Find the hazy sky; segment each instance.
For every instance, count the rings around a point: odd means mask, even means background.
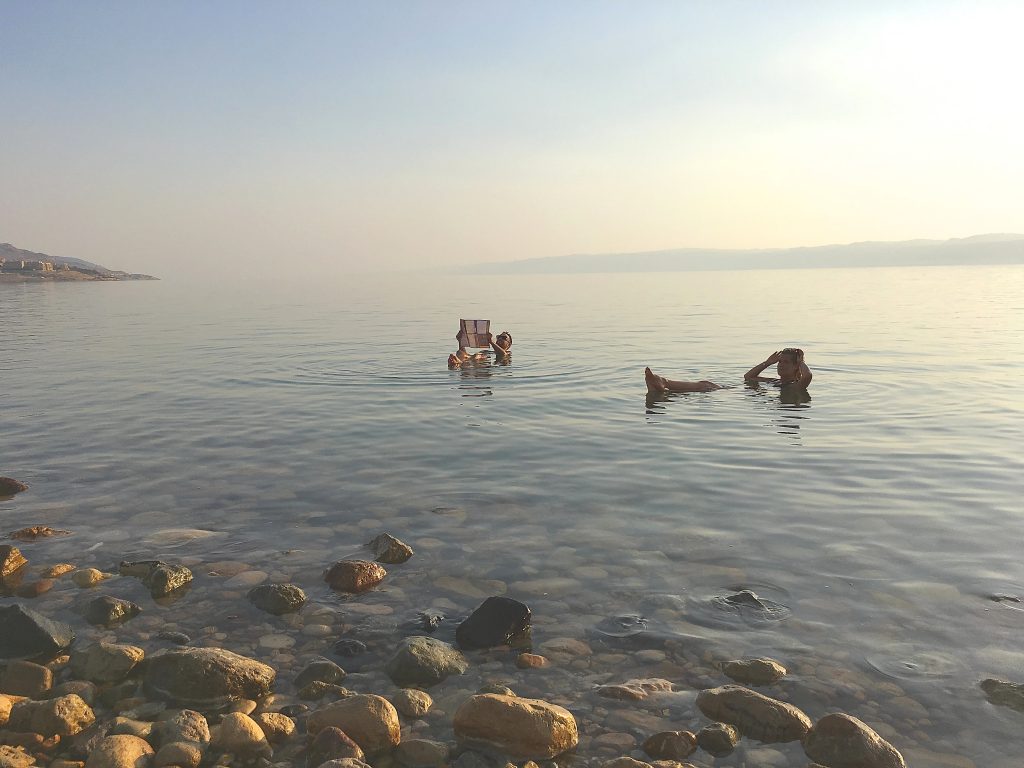
[[[189,2],[0,0],[0,242],[161,275],[249,263],[257,272],[294,264],[334,270],[428,266],[567,254],[689,247],[761,247],[1024,231],[1023,3],[1017,2],[728,2],[600,2],[442,2]]]

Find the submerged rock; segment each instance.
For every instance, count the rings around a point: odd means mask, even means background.
[[[601,696],[622,701],[642,701],[653,693],[672,691],[673,686],[670,681],[658,678],[651,678],[647,679],[633,679],[620,684],[610,684],[599,686],[596,692]]]
[[[531,610],[523,603],[507,597],[493,596],[488,598],[456,629],[456,641],[460,647],[468,649],[475,648],[485,648],[512,643],[513,637],[525,633],[531,626]]]
[[[52,620],[34,611],[19,604],[0,607],[0,659],[32,658],[57,654],[67,648],[73,643],[75,636],[70,626],[62,622]]]
[[[133,602],[105,595],[93,599],[85,607],[83,615],[90,624],[107,627],[129,620],[141,612],[142,608]]]
[[[732,753],[739,742],[739,732],[735,726],[720,722],[716,722],[704,727],[697,735],[697,743],[700,748],[715,757],[725,757]]]
[[[28,485],[11,477],[0,476],[0,497],[8,497],[28,489]]]
[[[212,648],[175,648],[152,656],[146,664],[145,687],[147,692],[166,700],[201,709],[214,709],[240,699],[258,700],[269,693],[275,678],[275,670],[265,664],[222,649]]]
[[[468,663],[461,653],[448,644],[430,637],[414,636],[403,640],[395,654],[386,665],[386,671],[396,685],[403,687],[411,686],[428,687],[437,684],[453,674],[463,674],[468,667]]]
[[[366,546],[372,551],[377,562],[389,564],[399,564],[405,562],[413,556],[414,552],[410,546],[388,533],[383,533],[368,542]]]
[[[294,683],[297,688],[303,688],[309,684],[316,681],[329,684],[340,683],[346,676],[346,672],[338,665],[326,659],[314,659],[296,676]]]
[[[342,560],[333,564],[324,574],[324,580],[333,590],[351,593],[359,593],[372,588],[382,581],[386,575],[386,570],[377,563],[359,560]]]
[[[473,695],[463,703],[455,713],[453,725],[456,738],[465,746],[471,748],[496,749],[507,754],[515,760],[548,760],[578,745],[577,723],[571,713],[562,707],[540,700],[489,694]]]
[[[122,561],[118,569],[121,574],[138,578],[147,587],[154,598],[166,596],[193,580],[193,573],[185,566],[169,564],[162,561],[140,561],[136,562]]]
[[[299,611],[308,599],[301,588],[293,584],[270,584],[255,587],[248,593],[247,597],[257,608],[275,615],[281,615]]]
[[[744,736],[766,743],[779,743],[801,740],[812,725],[807,715],[793,705],[773,699],[739,685],[727,685],[701,691],[696,698],[697,707],[710,719],[735,725]]]
[[[49,526],[41,525],[37,525],[19,529],[8,534],[8,538],[19,540],[33,540],[46,537],[70,535],[71,531],[60,529],[55,529]]]
[[[787,674],[787,670],[783,665],[773,659],[761,657],[747,660],[734,660],[723,663],[722,668],[723,673],[736,682],[752,685],[766,685],[776,682]]]
[[[905,768],[904,758],[895,748],[859,719],[843,713],[825,715],[808,731],[803,740],[804,752],[815,762],[834,768]]]
[[[696,736],[690,731],[666,731],[652,735],[643,743],[642,748],[645,753],[656,760],[665,760],[680,761],[694,753],[697,748]]]
[[[1024,685],[1007,681],[990,678],[982,681],[980,686],[989,702],[995,705],[1008,707],[1024,713]]]

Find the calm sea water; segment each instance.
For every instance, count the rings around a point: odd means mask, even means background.
[[[151,649],[156,626],[183,628],[195,639],[262,656],[283,671],[329,649],[338,632],[369,639],[372,659],[384,659],[420,609],[446,613],[441,638],[488,593],[516,596],[534,609],[534,647],[558,657],[555,640],[580,639],[594,651],[528,677],[501,654],[480,654],[471,673],[432,690],[442,712],[488,679],[563,703],[579,715],[584,732],[580,755],[596,755],[621,732],[641,739],[655,727],[699,728],[703,722],[685,691],[651,705],[621,705],[593,694],[594,685],[653,675],[701,686],[725,682],[714,663],[743,655],[770,655],[788,664],[792,675],[768,692],[794,702],[814,717],[839,709],[863,718],[921,766],[1018,764],[1024,715],[988,704],[977,684],[987,676],[1024,682],[1024,604],[991,596],[1023,596],[1024,445],[1024,267],[966,267],[485,278],[401,276],[269,285],[187,285],[176,282],[0,286],[0,472],[29,482],[32,490],[0,503],[4,531],[35,523],[67,528],[75,535],[24,544],[33,565],[64,561],[111,570],[121,558],[160,557],[188,562],[198,577],[185,597],[156,606],[133,579],[112,580],[105,591],[144,603],[144,615],[109,634],[75,623],[84,638],[113,636]],[[351,600],[331,595],[319,581],[321,569],[383,530],[398,535],[418,551],[375,592]],[[511,364],[446,370],[460,317],[487,317],[516,338]],[[742,385],[742,372],[783,346],[802,346],[816,378],[806,401]],[[262,578],[295,580],[308,590],[312,605],[290,621],[261,615],[244,602],[245,586]],[[707,378],[732,387],[717,392],[647,399],[643,366],[673,378]],[[718,765],[783,765],[802,758],[799,746],[745,745]],[[769,616],[729,613],[719,598],[743,587],[783,607]],[[63,581],[35,606],[67,620],[80,596]],[[438,716],[422,732],[450,738],[450,721]],[[387,685],[368,662],[366,685]]]

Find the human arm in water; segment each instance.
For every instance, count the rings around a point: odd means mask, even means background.
[[[795,348],[787,348],[780,351],[776,351],[763,362],[750,369],[744,376],[745,381],[749,383],[762,382],[771,382],[783,385],[795,385],[805,389],[810,385],[813,375],[804,360],[803,350]],[[778,378],[761,377],[761,373],[774,363],[777,367]]]
[[[500,358],[509,356],[512,341],[510,336],[507,331],[500,333],[496,339],[492,333],[488,334],[489,343],[496,356]]]

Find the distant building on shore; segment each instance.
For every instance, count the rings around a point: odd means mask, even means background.
[[[29,260],[8,260],[0,258],[0,272],[8,273],[17,272],[55,272],[54,263],[49,261]]]

